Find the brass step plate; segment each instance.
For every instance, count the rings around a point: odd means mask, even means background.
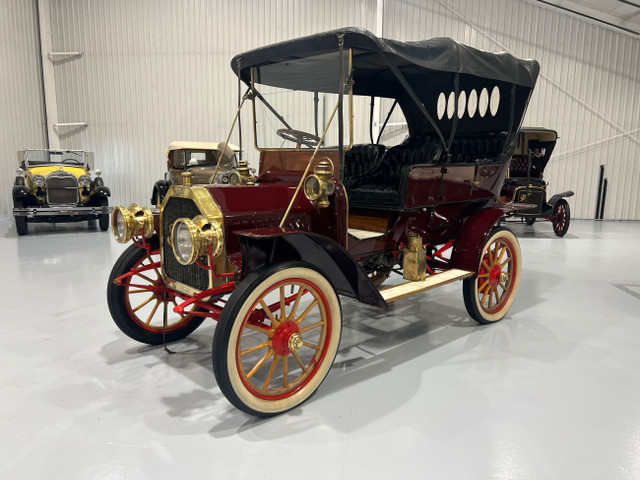
[[[384,300],[388,303],[392,303],[401,298],[420,293],[436,287],[442,285],[473,276],[474,272],[457,269],[451,269],[435,275],[428,276],[424,281],[409,282],[381,289],[380,292]]]

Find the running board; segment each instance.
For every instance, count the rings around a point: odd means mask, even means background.
[[[423,292],[438,286],[469,277],[474,275],[474,272],[457,269],[451,269],[441,273],[429,276],[423,281],[408,282],[398,285],[385,288],[380,290],[380,294],[387,303],[392,303],[397,300],[404,297]]]

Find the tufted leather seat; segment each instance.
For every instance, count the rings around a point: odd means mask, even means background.
[[[465,134],[455,137],[450,148],[451,163],[472,163],[479,159],[496,157],[503,151],[507,136],[507,132],[500,132],[492,134]]]
[[[349,189],[354,179],[364,174],[376,166],[384,153],[385,149],[385,145],[375,144],[360,144],[352,146],[349,151],[345,152],[344,175],[344,183],[347,189]]]
[[[403,188],[411,166],[419,164],[434,164],[439,160],[442,152],[442,146],[438,143],[430,141],[427,137],[409,137],[404,143],[389,149],[375,166],[366,174],[353,179],[349,193],[350,202],[355,205],[371,205],[387,207],[396,207],[401,206]]]

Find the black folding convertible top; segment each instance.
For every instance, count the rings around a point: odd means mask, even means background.
[[[243,81],[249,83],[250,79],[249,68],[308,56],[337,51],[339,35],[344,38],[344,48],[354,49],[353,65],[362,80],[359,89],[363,89],[363,83],[369,83],[368,91],[357,91],[356,94],[384,96],[384,85],[379,85],[380,92],[374,91],[371,79],[390,68],[378,54],[383,54],[398,68],[404,73],[415,74],[430,72],[443,72],[467,74],[533,88],[539,71],[538,61],[519,59],[506,52],[494,53],[484,51],[458,43],[448,38],[437,38],[419,41],[407,42],[378,38],[367,30],[354,28],[347,28],[313,35],[279,43],[256,49],[235,56],[230,64],[236,73],[240,67]],[[358,88],[357,82],[354,88]]]
[[[342,40],[342,48],[351,50],[353,66],[353,94],[397,99],[405,115],[410,133],[437,132],[439,136],[467,132],[508,132],[515,134],[520,125],[540,69],[538,61],[519,59],[506,52],[494,53],[484,51],[458,43],[451,39],[445,38],[406,42],[378,38],[366,30],[354,28],[345,28],[278,43],[253,50],[235,56],[230,64],[245,84],[250,85],[252,68],[278,64],[277,73],[265,82],[270,85],[289,89],[336,93],[339,87],[334,83],[319,85],[312,75],[296,75],[296,65],[314,56],[337,52]],[[462,93],[467,99],[472,92],[479,98],[481,91],[491,92],[497,87],[500,91],[500,109],[491,115],[440,115],[437,119],[438,101],[443,95],[448,99],[452,91],[457,99]]]

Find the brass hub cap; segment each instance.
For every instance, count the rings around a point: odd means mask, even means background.
[[[288,342],[288,346],[291,351],[297,351],[301,348],[303,344],[303,340],[301,335],[299,334],[301,333],[293,333],[289,338]]]

